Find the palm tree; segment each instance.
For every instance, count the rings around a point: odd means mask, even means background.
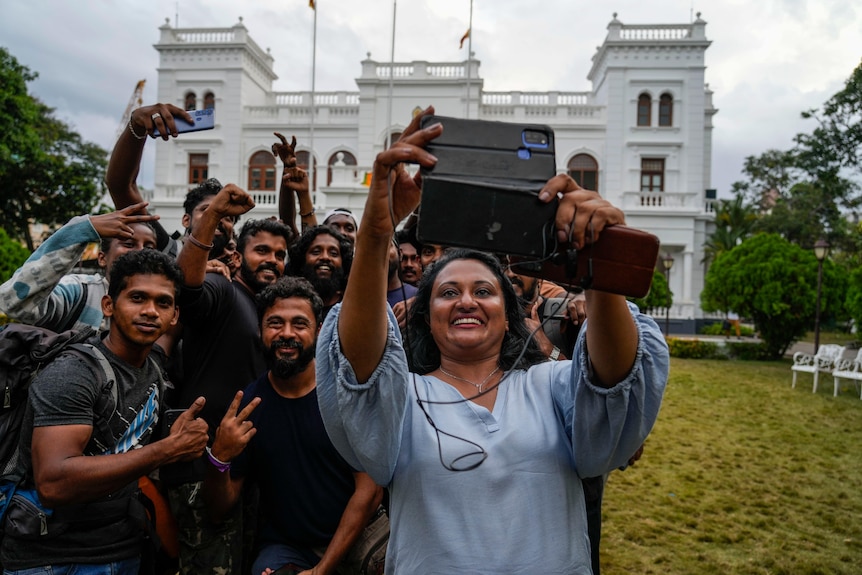
[[[708,263],[714,260],[720,254],[730,250],[751,235],[759,216],[755,207],[745,203],[742,194],[738,194],[731,200],[720,200],[715,216],[716,228],[704,245],[704,263]]]

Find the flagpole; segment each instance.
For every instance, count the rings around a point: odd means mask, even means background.
[[[472,30],[473,8],[473,0],[470,0],[470,14],[468,32],[468,49],[467,72],[467,79],[466,86],[467,90],[466,107],[466,118],[470,119],[470,106],[472,66],[471,64],[472,56],[472,36],[473,38]]]
[[[311,4],[314,13],[313,36],[312,65],[311,90],[311,104],[310,102],[311,115],[309,133],[309,167],[311,191],[316,193],[316,169],[314,151],[314,132],[315,110],[315,91],[316,69],[316,42],[317,18],[316,1]]]
[[[388,149],[391,145],[391,137],[393,93],[394,68],[396,21],[397,0],[393,0],[392,32],[390,60],[388,93],[387,116],[387,125],[386,148]]]

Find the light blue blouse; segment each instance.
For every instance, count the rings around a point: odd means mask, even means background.
[[[386,563],[386,574],[475,573],[590,573],[590,555],[581,478],[601,475],[626,464],[630,456],[640,447],[655,423],[668,375],[669,357],[666,343],[655,321],[630,307],[640,333],[636,361],[628,376],[609,390],[590,384],[583,330],[575,349],[575,361],[546,362],[524,370],[509,371],[499,387],[493,412],[465,399],[455,388],[433,377],[409,373],[397,323],[390,310],[388,338],[383,358],[367,383],[360,385],[340,349],[337,332],[340,304],[329,313],[320,334],[317,355],[318,398],[326,429],[339,452],[353,466],[369,473],[376,482],[390,488],[391,533]],[[466,467],[480,460],[487,453],[482,464],[468,471],[452,471],[443,466]],[[416,401],[421,401],[433,427]]]

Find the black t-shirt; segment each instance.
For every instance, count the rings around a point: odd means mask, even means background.
[[[93,436],[84,451],[84,455],[97,457],[105,453],[123,453],[147,444],[158,420],[160,397],[160,379],[158,370],[163,369],[165,357],[161,349],[155,346],[151,354],[157,365],[149,360],[140,368],[130,365],[112,353],[97,337],[89,342],[94,343],[107,358],[117,377],[117,405],[111,413],[97,414],[96,409],[101,406],[111,406],[112,401],[99,401],[99,395],[105,393],[105,377],[97,361],[72,353],[62,354],[42,370],[31,386],[21,434],[21,457],[19,461],[19,473],[24,477],[22,489],[34,488],[31,454],[33,427],[76,425],[93,425]],[[134,557],[141,553],[142,532],[140,526],[126,514],[122,517],[105,518],[101,505],[108,501],[127,501],[137,489],[136,481],[96,502],[55,508],[55,516],[82,522],[54,537],[22,541],[8,533],[3,537],[2,560],[6,569],[20,569],[51,564],[76,563],[106,563]],[[107,427],[98,422],[108,421]]]
[[[229,281],[219,274],[207,274],[203,285],[196,289],[184,289],[180,298],[181,320],[183,324],[183,344],[182,348],[184,375],[178,390],[178,398],[170,407],[187,409],[197,397],[204,396],[207,400],[201,416],[208,424],[211,435],[217,428],[236,392],[246,386],[267,369],[260,336],[254,297],[241,283]],[[174,484],[203,480],[206,468],[205,458],[187,464],[176,464],[163,467],[159,475],[165,483]]]
[[[355,491],[354,471],[336,451],[325,430],[317,401],[316,389],[301,398],[291,399],[278,395],[265,374],[244,390],[243,407],[255,397],[261,397],[261,402],[250,417],[257,431],[242,454],[232,462],[231,475],[255,480],[260,490],[260,530],[258,536],[258,546],[276,543],[309,547],[329,545],[349,500]]]

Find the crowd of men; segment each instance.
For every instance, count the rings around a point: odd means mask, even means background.
[[[386,534],[385,492],[365,474],[353,470],[335,450],[324,429],[315,392],[315,349],[318,331],[328,311],[340,301],[349,276],[359,222],[347,209],[333,209],[317,226],[306,173],[296,166],[295,145],[279,134],[272,153],[284,162],[278,219],[242,219],[254,205],[250,195],[237,186],[208,179],[186,194],[182,234],[173,238],[147,210],[136,181],[144,144],[157,128],[163,140],[176,135],[172,118],[188,115],[172,105],[158,104],[135,110],[112,155],[106,178],[116,212],[76,217],[46,240],[0,289],[0,310],[13,320],[57,331],[91,328],[98,332],[90,342],[104,353],[116,373],[117,401],[106,409],[99,399],[97,368],[78,356],[62,355],[39,374],[32,385],[13,477],[19,488],[6,519],[0,558],[8,573],[31,573],[50,565],[54,573],[137,573],[141,566],[142,525],[134,501],[139,477],[153,478],[166,496],[177,530],[179,571],[184,574],[269,572],[370,573],[382,569]],[[507,270],[540,346],[551,359],[569,355],[584,314],[583,300],[550,283]],[[421,243],[409,221],[395,236],[390,252],[387,301],[402,325],[424,271],[442,255],[446,247]],[[71,274],[88,243],[101,241],[99,262],[104,274]],[[561,319],[539,328],[544,300],[562,297]],[[25,513],[28,502],[36,523],[10,520]]]

